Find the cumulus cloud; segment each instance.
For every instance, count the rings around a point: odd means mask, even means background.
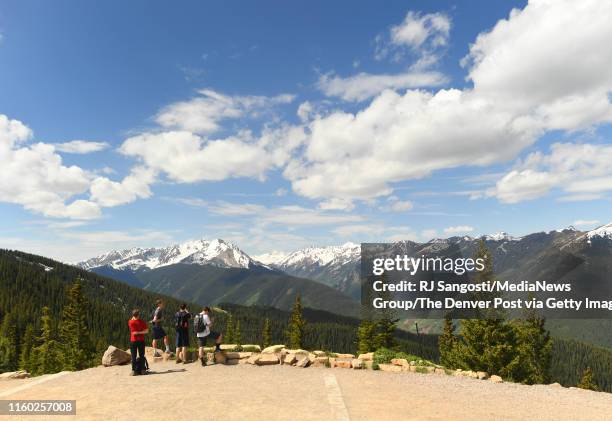
[[[104,177],[98,177],[93,180],[90,187],[91,199],[102,206],[107,207],[112,207],[132,202],[140,198],[149,198],[152,194],[149,186],[154,183],[156,176],[155,172],[149,168],[136,166],[132,169],[129,175],[124,178],[121,182],[116,182]]]
[[[85,154],[102,151],[110,146],[107,142],[100,142],[80,140],[74,140],[68,142],[53,144],[56,150],[60,152],[75,154]]]
[[[506,203],[516,203],[541,197],[547,194],[553,189],[557,189],[567,194],[562,199],[566,201],[593,200],[602,197],[603,193],[612,191],[612,145],[581,144],[571,143],[556,143],[551,146],[550,154],[535,152],[530,154],[523,160],[518,162],[515,168],[498,180],[495,186],[487,192],[489,196],[493,196]]]
[[[223,94],[210,89],[198,90],[199,96],[186,101],[173,103],[163,108],[157,115],[155,119],[160,126],[170,130],[185,131],[202,134],[209,134],[218,131],[221,127],[221,121],[244,117],[255,118],[263,115],[273,107],[280,104],[286,104],[293,101],[294,96],[289,94],[283,94],[271,97],[263,96],[232,96]]]
[[[338,97],[346,101],[355,101],[359,102],[373,97],[386,89],[391,89],[395,90],[420,87],[432,87],[439,86],[447,82],[447,78],[441,73],[432,71],[430,72],[410,72],[395,74],[371,74],[362,72],[356,75],[344,78],[334,75],[327,74],[320,77],[317,83],[317,87],[327,96],[332,97]]]
[[[609,94],[612,89],[612,73],[600,71],[612,67],[612,51],[608,46],[612,31],[607,18],[612,12],[612,3],[593,1],[576,2],[568,1],[533,0],[522,10],[514,10],[507,19],[500,20],[491,30],[478,36],[463,63],[474,86],[462,89],[441,89],[436,92],[409,90],[403,95],[387,90],[357,112],[336,111],[313,119],[308,126],[309,132],[304,155],[291,161],[284,172],[297,193],[313,199],[367,199],[390,194],[394,182],[425,177],[437,170],[469,165],[483,166],[510,160],[545,133],[554,130],[581,130],[612,121],[612,108]],[[531,197],[536,197],[550,188],[541,173],[532,169],[530,173],[519,172],[506,175],[512,183],[520,186]],[[403,34],[397,38],[417,47],[422,37]],[[509,202],[517,201],[511,188],[499,195]],[[592,188],[600,190],[608,185],[608,179],[598,179]],[[574,184],[576,191],[587,187]]]
[[[157,133],[144,133],[127,139],[119,149],[123,155],[139,158],[148,168],[164,172],[172,180],[183,183],[191,183],[199,181],[218,181],[233,177],[242,177],[263,178],[267,170],[283,165],[290,157],[293,150],[303,142],[305,135],[302,128],[285,126],[280,128],[264,129],[260,137],[255,137],[249,132],[242,132],[232,137],[210,140],[189,131],[172,131]]]

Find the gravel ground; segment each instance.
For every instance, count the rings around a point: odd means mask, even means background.
[[[99,367],[65,375],[40,384],[34,384],[33,379],[0,382],[0,399],[77,399],[77,419],[131,420],[150,419],[154,417],[165,419],[234,420],[260,419],[271,420],[470,420],[476,419],[499,420],[612,420],[612,394],[543,386],[526,386],[507,383],[499,384],[473,379],[431,374],[377,372],[365,370],[314,368],[302,369],[284,366],[257,367],[248,365],[202,367],[197,364],[178,365],[169,362],[151,365],[158,374],[136,377],[127,376],[131,368],[126,366],[105,368]],[[11,390],[30,383],[34,385],[6,396]],[[40,419],[45,417],[13,417],[9,419]]]

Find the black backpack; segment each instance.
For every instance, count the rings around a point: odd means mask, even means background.
[[[195,315],[194,322],[194,329],[196,333],[203,333],[206,329],[206,324],[204,323],[203,316],[199,313]]]
[[[139,356],[136,360],[136,372],[142,375],[147,374],[149,367],[147,359],[143,356]]]
[[[178,329],[182,329],[187,328],[189,324],[188,319],[189,321],[189,313],[185,311],[180,311],[175,314],[175,328]]]

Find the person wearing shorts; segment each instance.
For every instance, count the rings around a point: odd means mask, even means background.
[[[187,363],[187,348],[189,345],[189,336],[188,332],[189,326],[189,320],[191,315],[187,309],[187,305],[183,303],[180,305],[179,310],[175,315],[176,341],[176,363]]]
[[[151,322],[152,326],[152,347],[154,350],[154,356],[159,356],[157,349],[157,341],[163,339],[165,346],[165,353],[171,353],[168,339],[167,334],[162,326],[163,318],[163,313],[164,305],[163,301],[160,299],[156,301],[157,306],[153,314],[153,317]]]
[[[198,353],[202,366],[206,366],[206,355],[204,351],[204,348],[208,339],[211,339],[215,341],[215,352],[221,352],[220,345],[222,341],[222,334],[211,330],[212,326],[212,322],[209,307],[204,307],[203,311],[197,315],[203,325],[203,330],[198,332],[197,327],[200,322],[196,319],[195,323],[196,327],[196,334],[198,341],[199,349]]]

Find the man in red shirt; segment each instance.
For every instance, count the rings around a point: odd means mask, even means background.
[[[131,376],[142,374],[137,366],[137,352],[139,357],[145,358],[145,341],[144,335],[149,332],[146,322],[140,319],[140,312],[137,308],[132,311],[132,318],[128,321],[131,337],[130,335],[131,347],[130,345],[132,368]]]

